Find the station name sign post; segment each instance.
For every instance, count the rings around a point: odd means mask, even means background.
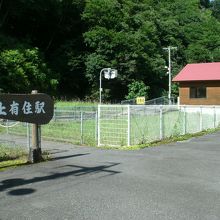
[[[33,124],[32,129],[32,145],[29,151],[29,156],[28,158],[29,162],[34,163],[39,161],[42,159],[40,143],[41,142],[40,131],[40,125],[49,123],[53,116],[54,106],[53,100],[47,94],[39,93],[34,89],[31,94],[0,94],[0,118],[3,119],[32,123]]]

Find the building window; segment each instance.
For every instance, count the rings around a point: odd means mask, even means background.
[[[200,86],[202,87],[190,87],[190,98],[206,98],[206,87],[204,86]]]

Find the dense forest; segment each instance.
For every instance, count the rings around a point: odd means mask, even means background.
[[[211,62],[220,61],[220,0],[209,1],[205,0],[86,0],[0,0],[0,91],[6,93],[29,93],[33,88],[59,98],[89,100],[97,100],[99,91],[99,73],[102,68],[109,67],[118,69],[118,77],[111,80],[103,79],[103,93],[105,101],[110,101],[114,102],[129,98],[141,91],[149,98],[155,98],[166,94],[168,89],[168,78],[165,67],[168,63],[168,55],[164,47],[173,46],[178,50],[172,50],[172,74],[175,75],[186,63],[201,62]],[[177,85],[172,86],[173,93],[177,92]]]

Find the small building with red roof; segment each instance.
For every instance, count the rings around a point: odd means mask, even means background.
[[[180,73],[175,76],[172,81],[179,83],[179,90],[180,104],[191,105],[220,105],[220,62],[214,62],[212,63],[207,63],[187,64],[180,72]]]

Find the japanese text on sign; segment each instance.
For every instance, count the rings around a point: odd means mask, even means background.
[[[50,96],[46,94],[40,93],[36,94],[0,94],[0,118],[3,119],[18,121],[39,124],[46,124],[52,119],[54,110],[54,105],[53,101]]]
[[[30,102],[26,101],[24,101],[24,102],[20,107],[20,104],[13,100],[11,104],[10,105],[10,109],[6,109],[6,108],[3,102],[0,102],[0,115],[2,115],[6,116],[8,114],[15,115],[19,115],[20,112],[22,112],[22,114],[27,115],[35,113],[36,114],[41,114],[41,113],[45,114],[44,105],[45,107],[45,102],[36,101],[33,107]]]

